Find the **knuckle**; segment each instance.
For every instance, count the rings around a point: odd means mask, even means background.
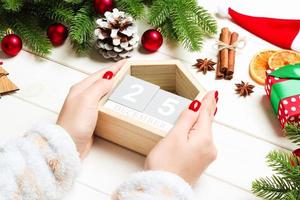
[[[211,161],[215,161],[217,157],[217,153],[218,154],[216,147],[215,149],[215,145],[211,150],[210,156],[211,160]]]
[[[71,86],[69,90],[69,93],[71,93],[77,90],[77,84],[75,84]]]
[[[210,146],[212,142],[212,138],[210,136],[206,136],[206,135],[202,137],[202,141],[204,145]]]

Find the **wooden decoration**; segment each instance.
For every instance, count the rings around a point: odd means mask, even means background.
[[[9,74],[4,70],[5,69],[0,66],[0,95],[8,94],[9,93],[19,90],[17,86],[11,81],[9,80],[7,76]]]
[[[197,99],[202,99],[206,92],[203,87],[199,84],[184,66],[177,60],[168,60],[170,61],[152,62],[148,61],[140,62],[127,62],[124,66],[114,78],[115,80],[113,90],[99,101],[99,116],[95,132],[96,135],[127,148],[144,155],[147,155],[160,139],[166,136],[167,132],[165,132],[160,129],[150,125],[122,115],[104,106],[108,99],[126,75],[130,75],[159,86],[162,89],[173,93],[188,99],[190,100]]]
[[[7,76],[8,75],[8,71],[7,73],[4,68],[0,66],[0,76]]]

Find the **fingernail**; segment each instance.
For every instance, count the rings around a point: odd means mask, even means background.
[[[218,91],[215,91],[215,99],[219,98],[218,97],[218,93],[219,95]]]
[[[218,109],[216,108],[214,113],[214,117],[216,114]]]
[[[219,99],[219,98],[217,96],[216,101],[217,104]]]
[[[201,105],[201,102],[197,100],[193,100],[195,101],[191,102],[191,105],[190,103],[189,109],[195,112],[197,112],[199,109]]]
[[[107,71],[103,76],[103,77],[101,78],[110,80],[113,76],[113,72],[111,71]]]

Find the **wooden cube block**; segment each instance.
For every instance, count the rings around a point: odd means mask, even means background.
[[[158,91],[160,89],[159,86],[150,83],[134,77],[132,76],[126,75],[124,79],[122,81],[109,97],[109,100],[111,100],[115,102],[133,109],[140,111],[144,111],[146,107],[149,103],[153,97]]]
[[[168,60],[170,61],[153,62],[149,61],[139,62],[127,62],[125,65],[114,78],[115,80],[112,92],[107,94],[99,103],[99,116],[95,132],[99,136],[110,141],[142,154],[147,155],[160,139],[166,136],[167,132],[133,118],[127,117],[105,106],[108,100],[108,98],[121,82],[127,74],[157,85],[162,89],[191,100],[196,99],[202,99],[206,92],[203,87],[199,84],[184,66],[178,60]]]
[[[191,101],[187,99],[169,92],[163,90],[159,90],[153,98],[150,103],[145,109],[145,113],[155,117],[156,118],[170,123],[174,125],[177,120],[177,119],[183,110],[187,108]]]

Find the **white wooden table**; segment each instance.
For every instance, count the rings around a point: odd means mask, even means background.
[[[217,89],[220,93],[218,111],[213,127],[214,137],[218,152],[218,158],[207,170],[200,180],[195,189],[198,199],[212,200],[223,199],[257,199],[251,192],[251,183],[255,178],[271,174],[271,170],[265,165],[265,156],[270,150],[277,149],[291,150],[296,147],[280,135],[280,126],[261,86],[257,86],[253,95],[248,98],[239,98],[234,91],[234,83],[244,80],[252,82],[248,74],[248,66],[251,58],[257,51],[276,47],[256,37],[228,20],[218,19],[219,29],[226,26],[246,37],[247,41],[246,47],[237,54],[235,77],[232,81],[218,81],[214,79],[215,74],[211,72],[205,76],[197,72],[192,66],[197,58],[206,57],[215,58],[216,51],[213,47],[215,39],[207,39],[201,53],[189,53],[181,47],[177,47],[166,42],[158,52],[151,54],[144,54],[136,50],[131,60],[149,60],[180,59],[184,64],[206,89],[211,90]],[[1,54],[0,59],[4,61],[6,70],[10,73],[9,78],[22,89],[14,94],[0,99],[0,128],[1,143],[20,135],[35,123],[42,121],[55,122],[59,111],[71,85],[105,66],[112,65],[111,61],[105,60],[95,53],[89,56],[83,57],[75,56],[68,42],[63,46],[55,49],[51,55],[44,58],[39,57],[26,50],[21,51],[19,55],[13,58],[7,58]],[[145,158],[135,153],[101,139],[96,139],[91,152],[84,162],[82,172],[76,183],[75,187],[67,199],[78,200],[89,198],[90,200],[109,199],[114,189],[134,172],[142,170]],[[273,17],[292,18],[300,18],[298,10],[299,0],[272,1],[268,0],[263,1],[257,0],[249,1],[235,0],[231,5],[238,10],[247,14]],[[224,0],[203,0],[198,2],[212,12],[216,12],[217,5]],[[148,27],[144,23],[138,23],[141,35]]]

